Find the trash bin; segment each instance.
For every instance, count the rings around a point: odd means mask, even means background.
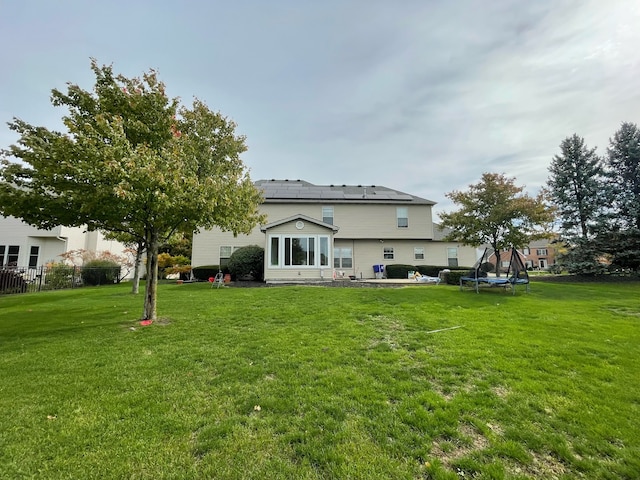
[[[374,275],[375,273],[375,278],[379,279],[383,278],[384,270],[384,265],[380,264],[375,264],[377,265],[373,265]]]

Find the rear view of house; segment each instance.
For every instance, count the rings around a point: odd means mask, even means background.
[[[432,216],[433,201],[381,186],[371,185],[334,185],[320,186],[301,180],[260,180],[255,184],[263,192],[264,200],[260,211],[267,215],[267,223],[256,227],[251,234],[234,237],[232,233],[217,229],[202,231],[193,236],[192,266],[217,265],[224,266],[235,249],[248,245],[259,245],[265,249],[264,279],[268,282],[316,280],[338,278],[373,278],[388,264],[465,266],[475,263],[475,249],[456,243],[442,241],[441,233],[434,224]]]

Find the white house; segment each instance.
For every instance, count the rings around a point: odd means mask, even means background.
[[[301,180],[259,180],[255,186],[262,191],[264,200],[259,210],[267,216],[267,222],[256,227],[250,234],[234,237],[232,233],[214,229],[196,233],[193,239],[192,266],[219,265],[224,266],[235,249],[248,245],[259,245],[265,249],[265,262],[264,279],[268,282],[331,279],[337,277],[374,278],[381,265],[395,264],[455,266],[472,266],[476,260],[476,249],[453,242],[444,242],[442,233],[434,225],[432,214],[433,201],[381,186],[371,185],[334,185],[320,186]]]
[[[29,268],[34,268],[52,262],[62,262],[61,254],[69,251],[82,249],[93,252],[108,251],[117,255],[125,255],[126,246],[114,240],[105,239],[101,233],[96,231],[90,232],[81,227],[69,227],[59,226],[50,230],[43,230],[29,225],[17,218],[0,216],[0,266],[15,266]]]

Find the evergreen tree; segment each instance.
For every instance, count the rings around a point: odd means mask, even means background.
[[[640,131],[636,124],[625,122],[610,141],[606,166],[607,188],[608,199],[612,208],[611,225],[614,229],[626,229],[631,228],[640,229]]]
[[[547,182],[549,196],[556,208],[561,221],[561,234],[566,239],[578,238],[587,239],[591,233],[602,212],[603,199],[601,194],[603,177],[604,172],[601,159],[596,155],[596,148],[588,149],[583,138],[575,134],[566,138],[560,144],[561,154],[554,157],[549,168],[550,176]]]
[[[635,270],[640,269],[640,131],[635,123],[624,122],[610,141],[607,161],[605,166],[607,203],[610,207],[606,228],[601,231],[598,242],[602,251],[609,254],[614,265]]]

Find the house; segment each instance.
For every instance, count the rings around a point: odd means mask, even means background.
[[[265,249],[264,278],[266,282],[325,280],[350,277],[360,279],[375,278],[387,264],[470,266],[476,262],[475,249],[453,242],[443,242],[442,233],[434,224],[432,214],[433,201],[381,186],[371,185],[315,185],[302,180],[260,180],[254,184],[262,191],[264,200],[259,210],[267,216],[266,223],[258,226],[248,235],[234,236],[218,229],[206,230],[193,235],[192,266],[225,265],[235,250],[245,245],[259,245]]]
[[[108,240],[98,231],[87,231],[81,227],[69,227],[59,226],[49,230],[44,230],[30,225],[17,218],[0,216],[0,266],[35,268],[49,263],[62,261],[61,254],[69,251],[82,249],[93,252],[108,251],[116,255],[125,255],[126,246],[114,240]]]
[[[556,254],[554,246],[549,239],[532,241],[527,247],[517,249],[527,269],[544,270],[556,264]],[[501,266],[504,271],[509,266],[510,252],[505,252],[501,254]],[[488,257],[488,262],[495,264],[496,259],[494,253]]]
[[[544,239],[531,242],[528,246],[520,250],[524,255],[526,259],[525,264],[526,268],[545,270],[556,264],[556,251],[554,244],[548,239]]]

